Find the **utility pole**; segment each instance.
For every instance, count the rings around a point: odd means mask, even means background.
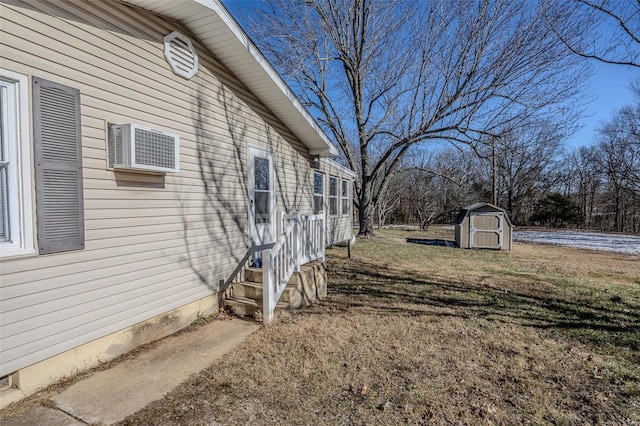
[[[496,153],[496,138],[492,136],[492,204],[497,206],[497,174]]]

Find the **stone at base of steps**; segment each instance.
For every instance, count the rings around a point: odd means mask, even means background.
[[[327,289],[326,269],[324,263],[317,261],[302,265],[300,272],[295,272],[289,281],[275,309],[295,309],[306,306],[326,297]],[[262,281],[262,270],[258,268],[246,268],[245,273],[246,282],[234,283],[230,289],[225,304],[231,307],[236,314],[242,316],[256,316],[256,312],[262,312],[262,298],[263,294]]]
[[[253,299],[248,298],[239,296],[233,296],[224,301],[225,305],[230,306],[235,314],[239,316],[250,317],[256,317],[256,313],[262,313],[262,301],[257,301]],[[288,305],[283,302],[278,302],[276,305],[276,309],[288,309]]]
[[[263,295],[263,284],[254,282],[233,283],[233,297],[235,298],[240,297],[254,300],[261,303]],[[282,302],[290,309],[295,309],[303,306],[303,299],[299,290],[300,285],[292,284],[290,282],[285,288],[279,301]]]

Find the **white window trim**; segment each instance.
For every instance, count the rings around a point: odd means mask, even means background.
[[[314,173],[313,192],[313,200],[314,214],[315,212],[315,201],[316,197],[321,197],[322,201],[320,211],[316,213],[318,214],[323,213],[325,210],[325,175],[324,173],[315,171]],[[315,176],[317,175],[321,176],[322,184],[322,189],[320,193],[317,193],[315,187]]]
[[[340,195],[341,213],[342,216],[348,216],[350,211],[349,204],[350,186],[350,182],[346,179],[341,179]],[[347,194],[343,196],[343,188],[345,184],[347,189]],[[345,209],[343,208],[343,204],[344,200],[347,200],[346,203],[347,208]]]
[[[9,160],[16,165],[11,168],[8,174],[8,187],[19,189],[9,191],[9,227],[12,238],[11,242],[0,243],[0,257],[35,254],[33,222],[32,177],[32,167],[29,106],[29,77],[24,75],[0,68],[0,80],[13,88],[8,90],[8,101],[15,105],[15,116],[9,116],[8,129],[18,143],[9,145]]]

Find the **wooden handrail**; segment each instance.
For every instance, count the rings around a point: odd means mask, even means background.
[[[256,253],[272,248],[274,244],[272,243],[256,246],[251,246],[247,252],[231,274],[225,282],[224,282],[222,290],[226,290],[231,283],[235,280],[239,272],[246,267],[246,263],[249,259],[252,256]]]
[[[263,305],[263,320],[265,324],[272,320],[276,305],[294,271],[299,271],[301,264],[317,259],[324,259],[324,217],[320,215],[310,215],[290,214],[282,213],[283,229],[277,241],[270,249],[262,251]]]

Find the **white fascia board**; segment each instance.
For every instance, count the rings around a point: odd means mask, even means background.
[[[215,55],[296,135],[309,150],[310,155],[329,156],[338,156],[338,150],[274,69],[239,25],[218,0],[178,0],[171,3],[171,7],[167,8],[167,2],[142,0],[121,0],[127,3],[146,9],[158,14],[180,21],[188,27],[211,52]],[[221,37],[219,31],[212,31],[213,28],[222,28],[222,32],[230,37]]]
[[[356,175],[355,171],[351,170],[351,169],[340,164],[330,158],[322,158],[320,161],[332,167],[339,169],[343,173],[350,176],[355,179]]]

